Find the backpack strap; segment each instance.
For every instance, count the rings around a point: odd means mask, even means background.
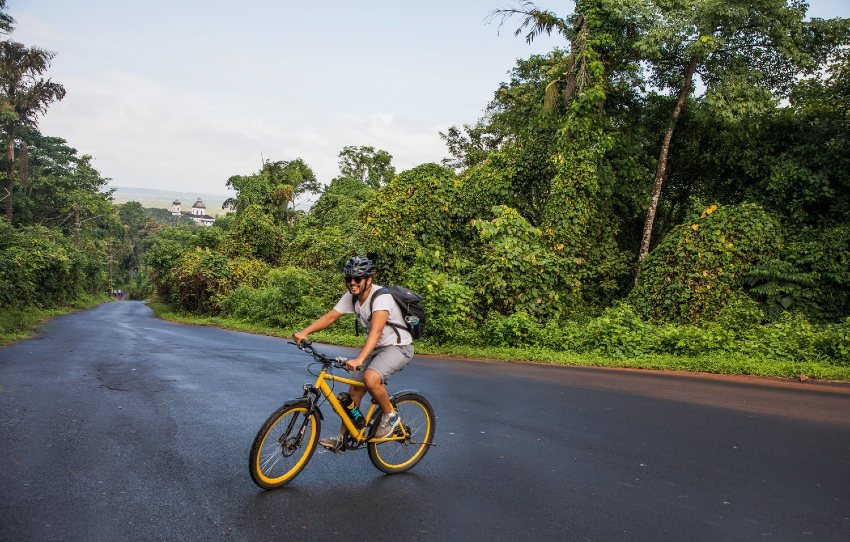
[[[372,314],[373,310],[373,305],[375,297],[386,294],[390,294],[390,291],[383,287],[373,293],[370,299],[369,308],[369,320],[371,321]],[[392,328],[395,333],[397,337],[397,344],[400,344],[401,338],[398,328],[401,327],[397,324],[394,324],[387,321],[386,325]]]
[[[351,294],[352,302],[352,308],[354,312],[355,316],[355,336],[359,336],[359,332],[360,328],[359,323],[359,316],[356,310],[356,296],[353,294]]]
[[[380,288],[371,295],[369,305],[369,321],[371,321],[371,317],[373,310],[373,305],[375,297],[386,294],[391,294],[386,288]],[[359,314],[356,309],[356,303],[357,299],[355,295],[351,293],[352,303],[352,307],[355,314],[355,335],[359,336],[360,327],[359,324]],[[402,327],[397,324],[387,322],[386,325],[392,328],[397,337],[397,344],[401,343],[401,337],[398,329]]]

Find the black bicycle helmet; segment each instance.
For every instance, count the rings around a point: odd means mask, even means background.
[[[369,277],[375,275],[375,266],[371,259],[358,256],[353,256],[348,260],[343,269],[345,275],[359,278],[364,277]]]

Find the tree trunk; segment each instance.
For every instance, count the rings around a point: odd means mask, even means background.
[[[78,249],[80,246],[80,232],[81,228],[80,213],[79,207],[75,207],[75,230],[74,235],[75,245]]]
[[[677,122],[692,85],[692,80],[697,64],[695,57],[687,67],[683,83],[661,146],[651,199],[646,217],[639,254],[635,285],[639,280],[642,264],[649,251],[651,237],[657,209],[663,185],[667,175],[668,156],[672,138]]]
[[[7,141],[7,165],[6,169],[7,179],[6,210],[6,218],[9,223],[12,223],[13,205],[14,173],[14,146],[15,130],[10,128]]]
[[[26,141],[22,139],[19,152],[19,166],[18,170],[19,176],[18,182],[22,188],[28,188],[29,181],[28,174],[28,145]]]

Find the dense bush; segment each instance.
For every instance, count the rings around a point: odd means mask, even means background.
[[[454,216],[458,209],[455,203],[456,194],[454,173],[449,169],[433,164],[424,164],[398,175],[388,184],[373,195],[371,200],[363,207],[361,218],[364,224],[364,240],[377,262],[383,278],[392,282],[397,282],[404,278],[408,268],[413,264],[419,247],[445,249],[463,242],[463,236],[457,233],[467,225],[454,220]]]
[[[541,231],[531,225],[514,209],[504,206],[493,208],[494,219],[490,220],[480,220],[473,222],[481,237],[477,245],[476,265],[472,275],[479,303],[486,308],[507,315],[522,311],[531,314],[554,314],[578,305],[575,282],[571,281],[564,260],[547,247]]]
[[[506,316],[495,312],[489,314],[482,327],[481,334],[486,344],[501,346],[523,346],[533,344],[538,341],[539,325],[533,317],[524,311],[518,311]]]
[[[329,288],[321,276],[292,267],[271,269],[258,286],[240,285],[230,292],[221,300],[222,313],[247,321],[271,326],[291,329],[303,326],[327,312],[337,301],[338,288]]]
[[[850,316],[841,323],[826,325],[826,331],[819,341],[818,346],[819,350],[823,353],[826,358],[837,365],[850,366]]]
[[[171,272],[176,303],[178,307],[185,310],[203,313],[216,313],[220,307],[222,296],[227,293],[231,284],[232,268],[225,256],[206,248],[197,248],[187,252],[179,258]]]
[[[198,229],[188,229],[176,227],[170,227],[160,231],[153,241],[145,254],[145,259],[152,284],[157,297],[162,301],[177,305],[178,301],[173,272],[178,262],[185,252],[195,247],[198,237]]]
[[[657,322],[692,323],[711,319],[743,289],[746,280],[754,268],[779,254],[781,243],[781,228],[776,220],[756,204],[742,204],[734,206],[710,206],[698,217],[674,228],[650,254],[646,261],[638,284],[628,297],[628,301],[642,316]]]
[[[153,285],[148,275],[144,272],[140,272],[133,277],[129,284],[130,298],[134,300],[144,300],[149,299],[154,290]]]
[[[417,255],[416,262],[409,272],[406,282],[407,286],[423,295],[427,318],[426,331],[427,337],[438,342],[467,343],[474,340],[477,326],[474,316],[474,307],[475,293],[473,288],[461,279],[468,262],[436,251],[421,250]]]
[[[106,290],[106,256],[99,246],[91,242],[85,251],[75,246],[74,242],[57,231],[40,226],[33,226],[16,228],[0,220],[0,307],[24,307],[28,306],[51,307],[67,303],[83,293],[93,293]]]
[[[258,205],[251,205],[236,216],[231,227],[225,236],[222,246],[224,253],[231,257],[243,257],[260,259],[272,264],[278,263],[283,245],[283,239],[281,231],[271,215]]]
[[[354,233],[346,233],[344,228],[335,225],[312,228],[305,221],[296,228],[293,239],[288,242],[285,251],[286,255],[286,263],[313,270],[342,269],[345,262],[352,254],[365,254],[365,245],[362,241],[360,236]]]
[[[800,313],[814,321],[838,321],[850,312],[850,224],[824,229],[805,228],[790,234],[780,253],[773,258],[753,268],[747,282],[749,293],[762,302],[771,321],[786,311]]]
[[[595,352],[617,357],[629,357],[644,354],[651,348],[651,335],[653,330],[652,326],[643,321],[628,304],[618,304],[606,310],[598,317],[589,321],[581,330],[575,339],[578,350],[585,352]]]
[[[251,287],[256,287],[263,283],[270,270],[269,265],[262,260],[247,258],[237,258],[229,261],[230,271],[230,287],[235,287],[239,285]]]

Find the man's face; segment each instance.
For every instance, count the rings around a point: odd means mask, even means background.
[[[371,283],[371,277],[360,277],[346,276],[345,281],[350,293],[354,295],[359,295],[367,289]]]

